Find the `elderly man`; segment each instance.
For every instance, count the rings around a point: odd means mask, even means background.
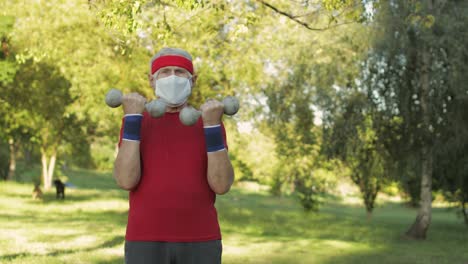
[[[224,194],[229,191],[234,179],[234,174],[227,150],[225,130],[221,120],[223,113],[223,104],[215,100],[209,100],[201,106],[202,116],[194,126],[185,126],[179,121],[178,113],[185,106],[197,79],[193,68],[191,55],[186,51],[175,48],[163,48],[150,61],[150,83],[157,97],[161,98],[167,105],[166,112],[161,118],[152,118],[148,113],[144,112],[146,99],[137,93],[131,93],[123,96],[122,101],[124,115],[121,132],[120,145],[114,168],[114,177],[118,185],[129,192],[129,210],[125,246],[125,260],[127,264],[153,263],[170,264],[209,264],[221,263],[222,246],[220,230],[215,205],[216,194]]]

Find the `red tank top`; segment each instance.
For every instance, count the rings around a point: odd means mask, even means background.
[[[201,119],[193,126],[186,126],[181,123],[177,113],[166,113],[162,118],[153,118],[145,112],[142,123],[140,147],[141,169],[141,178],[137,187],[129,193],[129,210],[126,234],[126,241],[154,241],[183,242],[216,240],[221,239],[221,235],[215,205],[216,196],[209,186],[207,179],[207,157],[203,126]],[[226,143],[225,131],[223,126],[223,136]]]

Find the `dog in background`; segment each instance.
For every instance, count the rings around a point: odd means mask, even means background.
[[[54,179],[54,184],[56,188],[56,199],[65,199],[65,185],[60,179],[56,179],[55,181]]]
[[[43,194],[40,188],[40,183],[36,183],[34,186],[33,193],[32,192],[32,197],[34,200],[38,199],[42,199]]]

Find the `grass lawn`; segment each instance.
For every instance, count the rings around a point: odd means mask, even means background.
[[[468,229],[452,210],[445,208],[434,208],[433,221],[426,241],[408,241],[399,237],[415,219],[416,211],[396,203],[380,201],[372,219],[368,221],[363,207],[354,203],[349,203],[347,199],[327,198],[319,213],[304,214],[297,201],[290,197],[277,198],[269,196],[266,192],[237,187],[232,189],[228,194],[217,198],[217,205],[223,237],[223,264],[302,263],[367,263],[390,264],[401,263],[468,264]],[[42,201],[32,200],[31,196],[33,183],[0,182],[0,263],[32,263],[36,264],[71,263],[123,263],[123,246],[128,205],[126,192],[117,189],[110,174],[84,170],[71,171],[68,176],[78,189],[67,189],[65,201],[57,201],[53,192],[46,193]]]

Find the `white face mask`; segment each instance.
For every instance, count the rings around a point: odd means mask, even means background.
[[[174,107],[180,106],[186,102],[191,93],[191,79],[180,77],[174,75],[156,80],[156,84],[155,95],[164,100],[169,106]]]

